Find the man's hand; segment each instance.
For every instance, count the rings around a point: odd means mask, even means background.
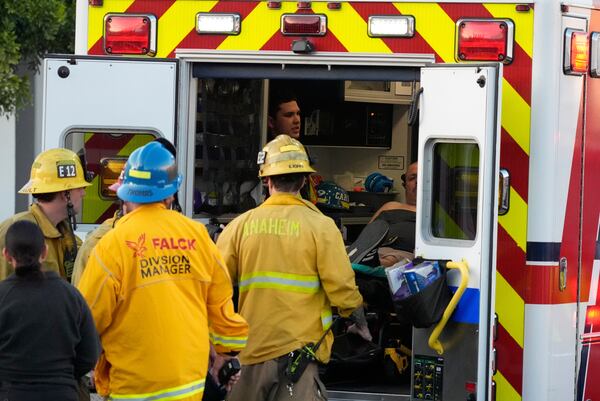
[[[347,328],[347,332],[359,335],[361,337],[367,341],[372,341],[372,336],[369,331],[368,326],[363,326],[358,324],[358,323],[354,323],[356,324],[353,324]]]
[[[213,355],[211,355],[212,359],[212,365],[209,371],[213,378],[215,382],[222,386],[229,392],[233,386],[239,381],[240,377],[240,373],[239,371],[230,377],[226,383],[221,383],[219,376],[219,372],[228,361],[232,359],[238,359],[235,357],[233,357],[216,353]]]
[[[372,341],[372,336],[369,331],[363,307],[361,306],[352,312],[349,319],[355,323],[348,327],[347,332],[351,332],[360,336],[367,341]]]

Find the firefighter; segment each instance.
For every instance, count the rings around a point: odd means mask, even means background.
[[[264,147],[258,158],[260,169],[259,175],[267,184],[270,196],[263,204],[239,216],[226,226],[216,242],[223,255],[233,281],[239,288],[239,312],[250,324],[248,345],[240,354],[242,372],[240,380],[231,391],[227,400],[290,400],[327,399],[324,387],[319,379],[316,361],[310,361],[297,382],[283,373],[289,361],[288,354],[304,349],[323,340],[316,352],[316,359],[324,363],[329,360],[333,336],[329,330],[332,322],[332,306],[336,307],[341,316],[354,318],[361,335],[370,340],[362,305],[362,298],[358,291],[341,235],[332,219],[325,216],[311,203],[300,198],[299,192],[306,180],[306,175],[314,172],[302,144],[288,135],[280,135]]]
[[[78,156],[69,149],[57,148],[42,152],[35,159],[31,168],[30,180],[20,189],[19,194],[32,194],[34,201],[28,211],[17,214],[4,221],[0,226],[0,248],[4,247],[4,237],[9,226],[16,221],[25,220],[30,221],[38,225],[43,233],[48,250],[48,254],[44,266],[46,270],[55,271],[62,277],[70,280],[77,251],[80,241],[74,233],[76,215],[80,212],[83,198],[85,194],[85,188],[91,185],[85,178],[85,172]],[[3,259],[0,263],[0,279],[5,279],[14,269]]]
[[[113,216],[107,219],[93,231],[89,232],[78,252],[75,260],[72,278],[71,283],[76,286],[81,278],[90,254],[92,250],[97,243],[107,232],[113,228],[120,217],[127,213],[126,205],[120,200],[118,209]],[[162,137],[153,140],[160,143],[176,158],[176,149],[170,141]],[[115,193],[122,184],[124,171],[122,171],[117,181],[108,188]],[[177,191],[174,195],[174,199],[170,208],[181,213],[181,207],[179,204]]]
[[[269,106],[267,123],[270,131],[270,140],[281,134],[285,134],[290,136],[295,139],[299,139],[301,126],[301,117],[300,110],[296,96],[291,93],[282,92],[278,92],[273,95]]]
[[[244,319],[233,311],[231,282],[222,258],[203,225],[168,208],[182,180],[173,155],[159,142],[150,142],[132,153],[125,166],[123,182],[116,194],[125,202],[128,211],[93,249],[78,287],[91,308],[104,350],[94,372],[97,392],[113,400],[138,399],[156,399],[201,400],[209,357],[209,338],[219,352],[237,352],[245,346],[248,328]]]

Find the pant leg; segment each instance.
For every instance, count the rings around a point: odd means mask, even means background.
[[[251,365],[242,365],[240,379],[233,387],[225,399],[228,401],[267,401],[271,400],[276,390],[279,378],[278,369],[279,364],[277,360],[270,360],[265,362]]]
[[[327,393],[324,385],[319,377],[318,366],[315,362],[309,364],[297,383],[293,383],[291,395],[288,386],[288,381],[284,374],[285,365],[279,372],[279,378],[276,392],[272,401],[297,401],[301,400],[306,401],[327,401]]]

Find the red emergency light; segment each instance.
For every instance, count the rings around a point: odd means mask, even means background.
[[[124,54],[147,55],[152,56],[156,54],[156,19],[153,15],[145,14],[106,14],[104,21],[104,49],[107,54]]]
[[[588,306],[586,316],[586,324],[593,325],[595,326],[600,325],[600,306]]]
[[[571,29],[565,29],[564,62],[564,73],[570,75],[581,75],[587,73],[589,65],[589,33],[583,31],[579,31]]]
[[[514,23],[507,19],[460,19],[457,23],[456,37],[457,39],[456,47],[457,51],[456,56],[457,60],[462,61],[498,61],[507,64],[511,62],[513,57],[514,27]]]
[[[281,33],[284,35],[307,36],[321,36],[325,35],[327,29],[326,26],[327,20],[325,15],[319,14],[284,14],[281,18]]]

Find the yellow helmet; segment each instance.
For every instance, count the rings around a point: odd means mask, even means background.
[[[34,194],[51,193],[86,187],[92,185],[85,180],[85,173],[79,158],[73,151],[62,148],[58,148],[45,151],[39,154],[35,159],[31,168],[30,179],[18,192],[22,194]]]
[[[298,173],[312,173],[316,171],[310,165],[309,158],[302,144],[298,141],[287,135],[281,134],[267,144],[259,154],[257,162],[260,167],[259,173],[259,177]]]

